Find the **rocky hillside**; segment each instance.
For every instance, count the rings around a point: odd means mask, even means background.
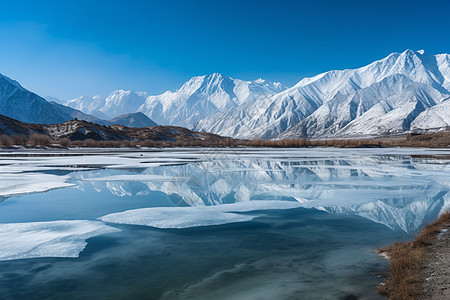
[[[206,133],[194,132],[185,128],[169,126],[160,126],[137,128],[128,127],[121,125],[113,125],[109,126],[101,125],[81,120],[72,120],[64,122],[60,124],[45,124],[45,125],[25,123],[0,114],[0,135],[5,134],[10,136],[17,135],[22,135],[29,136],[36,133],[46,135],[56,140],[66,138],[72,141],[91,139],[97,141],[142,141],[146,140],[157,141],[182,142],[189,142],[218,143],[222,141],[228,140],[228,138],[224,138],[214,134]]]

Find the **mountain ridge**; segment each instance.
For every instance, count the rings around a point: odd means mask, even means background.
[[[315,139],[375,137],[394,134],[438,131],[449,127],[450,121],[449,107],[450,93],[450,54],[430,54],[422,50],[417,51],[407,50],[400,53],[394,53],[360,68],[328,71],[312,77],[305,77],[289,89],[280,83],[260,79],[249,81],[232,78],[219,73],[192,77],[174,92],[168,91],[159,95],[122,90],[115,90],[106,97],[97,96],[89,97],[84,96],[64,102],[67,108],[58,103],[49,103],[41,97],[25,89],[17,82],[5,76],[0,75],[0,113],[27,122],[56,124],[75,118],[110,125],[106,120],[118,118],[125,126],[134,126],[132,122],[144,127],[153,126],[153,121],[159,124],[181,126],[197,131],[208,132],[235,138],[254,139],[291,139],[304,138]],[[146,119],[140,113],[150,118],[143,123],[136,121]]]
[[[266,98],[254,105],[241,107],[234,111],[197,122],[191,129],[211,132],[226,136],[232,136],[236,138],[297,138],[302,137],[321,138],[320,132],[313,131],[315,127],[336,127],[343,129],[337,124],[329,124],[330,119],[323,115],[316,118],[315,122],[309,120],[309,132],[299,124],[322,108],[325,114],[332,114],[331,119],[341,119],[335,111],[327,112],[326,106],[336,98],[354,95],[358,92],[381,82],[385,79],[397,75],[401,75],[407,78],[417,86],[418,90],[415,96],[420,97],[422,93],[429,92],[422,89],[425,85],[437,97],[433,100],[437,104],[443,101],[450,93],[450,60],[448,54],[431,55],[423,51],[416,52],[411,50],[407,50],[402,53],[393,53],[366,66],[356,69],[334,70],[322,73],[313,77],[305,78],[292,87],[273,96]],[[420,114],[416,116],[411,115],[403,116],[399,115],[394,127],[403,122],[411,124],[413,119],[432,106],[432,105],[415,110]],[[394,107],[387,105],[373,117],[387,118],[385,122],[389,123],[388,117],[396,118],[392,114],[386,117],[382,114],[388,114]],[[380,131],[372,130],[369,135],[381,135],[391,132],[397,132],[396,127],[386,130],[380,127]],[[377,97],[371,99],[368,94],[362,97],[367,102],[382,102],[383,98]],[[369,132],[353,132],[347,129],[346,134],[352,136],[369,134]],[[407,132],[411,129],[407,127],[402,127],[401,132]],[[323,120],[326,123],[318,124],[316,120]],[[328,136],[336,132],[327,132]],[[394,83],[402,85],[401,81]]]

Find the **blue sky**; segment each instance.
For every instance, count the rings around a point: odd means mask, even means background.
[[[216,72],[237,78],[250,80],[261,77],[291,86],[302,78],[333,69],[356,68],[386,56],[392,52],[423,49],[431,53],[450,53],[450,1],[383,0],[375,1],[244,1],[228,0],[200,1],[196,0],[124,1],[67,0],[63,1],[0,1],[0,73],[16,79],[25,87],[43,96],[51,95],[64,99],[96,94],[107,95],[110,91],[121,88],[158,94],[167,90],[174,90],[191,77]]]

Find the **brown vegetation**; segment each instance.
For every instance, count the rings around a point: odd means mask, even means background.
[[[39,146],[47,146],[51,144],[52,144],[53,140],[47,135],[35,133],[34,133],[30,135],[28,142],[32,147]]]
[[[12,135],[11,137],[13,141],[13,144],[16,145],[22,146],[26,146],[28,141],[28,137],[24,134],[18,134],[16,135]]]
[[[390,257],[390,264],[389,275],[385,282],[379,286],[378,290],[380,294],[389,296],[389,299],[398,300],[404,300],[418,299],[422,294],[422,283],[424,279],[421,276],[421,271],[424,266],[424,257],[427,252],[427,248],[431,246],[435,240],[437,235],[442,229],[450,227],[450,212],[446,212],[439,217],[436,221],[424,227],[419,233],[413,241],[409,242],[396,243],[380,250],[380,253],[384,253]]]
[[[7,135],[0,135],[0,146],[5,147],[9,147],[13,144],[13,140]]]
[[[173,139],[164,139],[159,131],[155,132],[147,132],[143,135],[135,134],[131,134],[131,139],[107,140],[97,140],[90,138],[72,140],[66,137],[62,137],[54,141],[48,135],[42,134],[34,133],[28,138],[24,134],[9,136],[4,134],[0,136],[0,146],[5,147],[9,147],[13,145],[28,146],[48,146],[52,144],[59,145],[62,147],[96,147],[105,148],[124,147],[129,148],[138,147],[261,147],[284,148],[321,147],[352,148],[393,147],[450,147],[450,134],[443,133],[438,134],[409,135],[402,138],[368,139],[323,140],[294,139],[272,140],[241,140],[213,135],[205,133],[201,138],[193,137],[191,132],[183,128],[186,132],[182,132]],[[141,133],[145,129],[139,128]]]
[[[70,145],[71,141],[67,138],[62,138],[57,141],[62,147],[68,147]]]

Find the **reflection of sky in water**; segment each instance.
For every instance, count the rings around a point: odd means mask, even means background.
[[[0,190],[16,191],[15,183],[30,192],[42,190],[29,182],[36,176],[45,174],[46,184],[53,189],[44,192],[7,197],[0,204],[0,223],[33,222],[64,220],[94,220],[109,214],[148,207],[205,206],[260,200],[294,201],[304,208],[237,212],[254,220],[248,222],[174,230],[107,223],[122,231],[90,238],[87,246],[78,259],[50,258],[0,261],[0,293],[13,299],[72,298],[108,298],[173,299],[321,299],[326,298],[337,299],[352,295],[365,299],[378,298],[374,291],[378,280],[372,273],[383,269],[386,263],[372,251],[393,240],[407,238],[423,224],[435,218],[448,204],[450,165],[447,160],[413,157],[408,154],[421,155],[449,154],[439,150],[396,149],[356,150],[309,149],[296,151],[282,149],[256,150],[246,151],[227,150],[223,151],[187,150],[182,151],[121,153],[112,155],[46,158],[6,159],[9,164],[0,167],[0,179],[15,174]],[[15,181],[21,174],[27,174],[22,181]],[[68,183],[75,186],[60,188]],[[128,223],[126,218],[118,223]]]

